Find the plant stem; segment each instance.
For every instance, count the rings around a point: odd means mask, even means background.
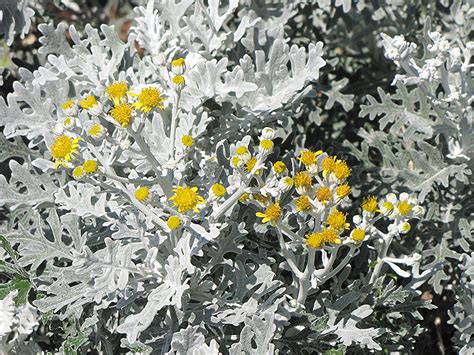
[[[170,160],[174,160],[175,150],[175,140],[178,121],[178,110],[180,99],[180,92],[176,92],[174,96],[172,112],[171,128],[170,135],[170,154],[169,158]]]

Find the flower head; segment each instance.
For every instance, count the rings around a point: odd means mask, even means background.
[[[161,97],[161,93],[159,89],[155,87],[146,87],[141,90],[139,94],[130,94],[137,97],[137,102],[133,103],[133,107],[144,112],[149,112],[157,107],[161,109],[165,109],[162,103],[167,99]]]
[[[308,168],[309,167],[316,164],[316,159],[319,155],[323,153],[322,151],[312,152],[314,151],[308,150],[306,149],[301,152],[299,157],[298,159],[304,166]]]
[[[93,123],[89,128],[87,132],[88,132],[89,136],[90,136],[95,139],[99,139],[105,135],[105,128],[99,123]]]
[[[270,223],[275,224],[280,219],[281,215],[281,208],[278,202],[273,204],[270,205],[266,208],[264,213],[260,212],[256,212],[256,216],[262,218],[262,223],[272,222]]]
[[[200,212],[196,205],[204,204],[205,202],[204,198],[197,194],[199,188],[195,187],[191,187],[179,186],[175,189],[173,189],[174,195],[170,199],[173,203],[176,208],[177,206],[179,213],[185,213],[191,210],[195,212]]]
[[[332,198],[332,193],[329,187],[325,186],[320,186],[316,191],[316,197],[318,201],[325,203],[329,202]]]
[[[188,148],[192,147],[192,146],[194,142],[193,137],[189,135],[184,135],[181,139],[181,141],[184,147]]]
[[[335,177],[339,180],[343,180],[348,178],[349,177],[351,173],[351,169],[348,167],[347,163],[343,160],[337,160],[333,167],[333,173]]]
[[[171,69],[174,74],[178,75],[182,75],[184,72],[186,68],[185,59],[183,58],[177,58],[171,62]]]
[[[321,164],[323,169],[323,176],[325,176],[330,173],[333,172],[336,162],[336,161],[335,157],[331,157],[329,156],[325,158],[324,158]]]
[[[365,239],[366,233],[364,229],[360,228],[357,228],[353,229],[350,235],[353,240],[359,242],[363,241]]]
[[[300,171],[295,175],[293,180],[294,182],[295,187],[300,194],[306,193],[311,189],[312,185],[312,178],[310,174],[308,172],[304,171]]]
[[[89,96],[88,96],[83,100],[79,103],[82,108],[87,110],[91,110],[92,109],[99,104],[95,96],[91,95]]]
[[[351,191],[351,187],[346,183],[345,184],[337,186],[335,190],[338,197],[342,199],[343,198],[349,195]]]
[[[262,154],[268,154],[273,150],[274,144],[272,140],[266,139],[262,139],[259,144],[259,149]]]
[[[178,91],[178,92],[182,90],[184,88],[185,84],[185,80],[184,76],[180,75],[175,75],[172,79],[172,83],[174,90]]]
[[[56,168],[58,168],[60,164],[66,168],[66,163],[70,162],[74,157],[78,149],[80,138],[75,139],[66,135],[60,135],[55,139],[50,148],[51,154],[56,163]]]
[[[135,198],[140,202],[144,202],[148,200],[150,195],[150,192],[148,187],[146,186],[142,186],[138,188],[137,188],[135,192]]]
[[[273,164],[273,169],[277,174],[281,174],[287,170],[287,168],[284,162],[282,161],[278,161]]]
[[[66,115],[70,115],[73,116],[77,114],[77,108],[75,102],[71,99],[69,99],[61,105],[61,107],[63,111]]]
[[[255,166],[257,162],[257,158],[256,157],[252,157],[246,162],[245,166],[245,170],[247,173],[251,173],[254,169]],[[255,174],[259,175],[259,171],[256,171]]]
[[[335,209],[328,215],[327,219],[327,223],[332,229],[337,230],[348,229],[349,227],[349,223],[346,223],[346,214],[336,209]]]
[[[307,240],[306,244],[314,248],[320,248],[322,244],[323,243],[327,243],[340,244],[341,242],[340,237],[339,239],[337,231],[331,228],[324,228],[322,232],[317,233],[313,233],[306,235]]]
[[[168,227],[172,230],[174,230],[178,229],[181,225],[181,221],[179,217],[177,216],[170,216],[167,221],[167,223]]]
[[[72,175],[74,179],[78,180],[85,176],[85,172],[82,166],[78,166],[74,168],[72,172]]]
[[[373,196],[368,196],[370,197],[365,198],[361,206],[364,211],[370,213],[375,213],[377,210],[378,205],[377,198]]]
[[[295,203],[297,212],[301,212],[309,210],[312,206],[310,202],[309,197],[306,195],[302,195],[297,199]]]
[[[86,174],[92,174],[96,172],[98,167],[97,161],[93,160],[86,160],[83,165],[83,168]]]
[[[221,184],[217,183],[213,185],[212,184],[211,190],[213,194],[213,195],[219,198],[224,196],[226,192],[227,192],[225,187]]]
[[[113,119],[122,127],[124,128],[130,124],[132,117],[133,110],[131,105],[127,103],[122,103],[118,105],[111,109],[110,114]]]
[[[110,99],[112,99],[114,103],[116,106],[120,104],[126,97],[127,92],[129,88],[128,89],[128,84],[125,82],[121,81],[119,82],[115,82],[111,84],[106,88],[106,92]]]

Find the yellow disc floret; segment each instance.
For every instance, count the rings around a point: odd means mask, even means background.
[[[346,162],[343,160],[338,160],[334,165],[333,169],[333,173],[337,179],[342,180],[347,178],[350,176],[351,170],[348,166]]]
[[[66,167],[66,163],[71,161],[78,149],[80,138],[75,139],[66,135],[61,135],[56,138],[50,148],[51,154],[56,163],[56,169],[60,164]]]
[[[351,191],[351,187],[346,183],[345,184],[337,186],[335,190],[337,195],[339,198],[343,198],[349,195]]]
[[[305,171],[301,171],[296,174],[293,180],[296,188],[310,188],[312,185],[312,179],[311,175],[307,172]]]
[[[80,106],[85,109],[88,110],[92,109],[93,107],[97,105],[97,101],[95,97],[92,95],[90,95],[80,102]]]
[[[211,190],[213,194],[217,197],[222,197],[225,195],[226,191],[226,188],[221,184],[217,183],[213,185],[212,184]]]
[[[149,198],[150,194],[149,188],[145,186],[140,186],[142,187],[137,188],[135,192],[135,197],[138,201],[143,202],[147,200]]]
[[[92,137],[97,138],[101,136],[102,135],[104,131],[104,127],[99,123],[96,123],[89,127],[88,134]]]
[[[295,203],[297,212],[300,212],[309,210],[311,208],[311,204],[308,196],[304,195],[302,195],[297,199]]]
[[[320,248],[322,243],[323,243],[323,238],[322,233],[311,233],[306,235],[306,244],[314,248]]]
[[[377,198],[373,196],[369,196],[363,201],[361,206],[363,210],[367,212],[372,213],[376,212],[378,206],[377,199]]]
[[[149,112],[157,107],[163,110],[164,106],[162,104],[166,99],[162,97],[159,89],[155,87],[146,87],[148,88],[143,88],[139,94],[135,94],[137,97],[137,101],[133,105],[133,107],[144,112]]]
[[[337,231],[331,228],[326,228],[321,232],[317,233],[313,233],[306,235],[307,241],[306,239],[306,244],[314,248],[320,248],[323,243],[327,243],[340,244],[341,242],[340,238],[338,236]]]
[[[106,92],[110,99],[112,99],[114,103],[114,105],[118,105],[126,96],[128,89],[128,85],[126,82],[120,81],[121,82],[116,82],[111,84],[106,88]]]
[[[400,215],[405,216],[411,213],[413,207],[408,201],[404,200],[398,203],[397,208]]]
[[[85,173],[90,174],[92,174],[96,172],[98,167],[97,161],[93,160],[86,160],[83,165],[83,166]]]
[[[314,151],[309,150],[305,150],[301,152],[299,158],[298,158],[305,167],[308,167],[312,165],[316,164],[316,159],[321,153],[322,155],[322,151],[312,152]]]
[[[359,242],[364,240],[366,235],[366,231],[360,228],[355,228],[351,233],[351,235],[352,239]]]
[[[264,139],[260,141],[259,146],[262,150],[267,151],[272,150],[274,146],[274,144],[272,140],[266,139]]]
[[[170,199],[173,203],[176,208],[177,206],[179,213],[185,213],[191,210],[195,212],[200,212],[196,205],[204,204],[205,202],[204,198],[198,195],[198,187],[191,187],[179,186],[175,189],[173,189],[174,195]]]
[[[236,148],[236,154],[239,155],[243,155],[249,152],[247,147],[245,146],[240,146]]]
[[[327,202],[331,200],[332,198],[332,193],[329,187],[325,186],[320,186],[316,191],[316,198],[321,202]]]
[[[276,174],[282,174],[287,168],[284,162],[282,161],[278,161],[273,164],[273,168]]]
[[[71,99],[68,100],[61,105],[61,108],[65,110],[70,109],[72,109],[74,106],[75,105],[73,100]]]
[[[323,160],[321,164],[322,164],[323,172],[326,174],[333,172],[336,162],[335,157],[332,157],[328,156]]]
[[[168,227],[172,230],[174,230],[178,229],[181,225],[181,221],[179,217],[177,216],[170,216],[167,221],[167,223]]]
[[[73,169],[72,174],[74,178],[74,179],[78,180],[82,178],[85,174],[85,172],[82,166],[78,166]]]
[[[256,157],[252,157],[247,161],[245,165],[245,169],[248,173],[252,172],[255,166],[257,161]],[[255,173],[258,174],[258,172]]]
[[[188,135],[184,135],[181,139],[182,145],[188,148],[192,147],[194,141],[192,137],[193,136]]]
[[[328,215],[327,219],[327,223],[332,229],[337,230],[341,230],[345,228],[348,229],[349,225],[346,221],[346,214],[336,209],[335,209]]]
[[[262,218],[262,223],[272,222],[270,223],[275,224],[280,219],[281,215],[281,208],[278,202],[270,205],[266,208],[264,213],[260,212],[256,212],[256,216]]]
[[[111,117],[123,128],[130,124],[133,110],[131,105],[127,103],[123,103],[114,107],[110,112]]]

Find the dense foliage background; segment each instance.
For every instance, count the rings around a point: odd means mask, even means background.
[[[474,152],[472,64],[474,7],[471,1],[336,0],[300,1],[113,1],[9,1],[1,2],[0,49],[1,96],[0,174],[1,238],[0,289],[5,325],[12,313],[17,319],[0,334],[3,351],[22,354],[44,351],[82,354],[89,351],[163,353],[361,353],[470,354],[474,351],[473,268],[474,193],[472,172]],[[360,245],[346,266],[343,252],[337,255],[340,271],[314,287],[303,304],[293,303],[294,279],[272,228],[263,228],[254,217],[259,204],[232,207],[215,228],[208,212],[188,221],[190,246],[182,243],[168,250],[162,235],[151,228],[140,239],[147,251],[140,250],[130,236],[141,229],[126,201],[114,198],[115,191],[105,189],[107,204],[97,201],[67,171],[55,172],[48,157],[53,127],[61,118],[59,107],[70,97],[79,99],[90,93],[99,97],[113,80],[127,80],[134,85],[159,81],[170,98],[175,87],[162,83],[163,72],[172,71],[171,58],[186,57],[186,80],[177,135],[190,134],[196,141],[196,150],[186,156],[190,163],[173,165],[178,173],[167,175],[174,187],[186,177],[201,189],[211,186],[213,174],[221,177],[229,192],[241,179],[228,164],[240,143],[256,149],[264,127],[271,127],[276,133],[273,161],[282,159],[290,169],[296,169],[298,153],[304,148],[345,159],[351,167],[352,204],[348,215],[362,214],[360,206],[370,194],[382,201],[388,193],[413,195],[426,213],[411,221],[411,231],[393,239],[387,255],[380,254],[384,244],[371,237]],[[183,305],[179,296],[151,312],[148,308],[159,283],[147,282],[146,276],[130,273],[126,288],[96,281],[100,278],[122,279],[117,270],[144,266],[153,256],[167,265],[161,277],[181,290]],[[134,150],[116,161],[123,173],[131,166],[130,183],[159,176]],[[163,147],[151,146],[159,161],[169,142],[167,133],[175,114],[171,106],[165,106],[163,135],[145,136],[147,142],[164,142]],[[299,229],[311,223],[292,216],[286,223]],[[381,256],[388,260],[379,276],[371,278]],[[94,260],[106,258],[113,267],[96,266]],[[171,274],[181,259],[183,274]],[[146,309],[152,313],[149,322],[140,319]],[[386,231],[390,222],[383,220],[376,228]],[[193,242],[196,233],[204,235],[205,241]],[[82,212],[74,208],[75,202],[85,203]],[[301,244],[287,250],[301,254]],[[165,298],[166,292],[158,291],[155,299]],[[152,122],[146,128],[156,131],[159,127]],[[89,261],[76,261],[76,252]],[[160,68],[160,55],[168,62]],[[174,169],[163,163],[159,170]],[[219,171],[211,157],[223,166]]]

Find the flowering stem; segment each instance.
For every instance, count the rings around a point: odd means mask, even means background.
[[[382,235],[382,247],[378,256],[376,265],[374,269],[370,279],[370,283],[374,283],[379,275],[381,270],[384,263],[384,259],[387,255],[388,250],[391,243],[393,239],[394,235],[393,233],[390,233]]]
[[[303,273],[300,271],[295,263],[295,256],[290,249],[287,248],[286,244],[283,239],[283,236],[280,230],[277,229],[278,237],[282,253],[286,260],[291,270],[295,276],[299,279],[303,277]]]
[[[174,99],[172,111],[172,119],[171,123],[170,140],[171,147],[170,148],[170,155],[169,159],[174,161],[175,149],[175,139],[177,127],[178,119],[178,109],[180,98],[180,92],[176,92],[175,96],[174,94]]]
[[[299,279],[299,286],[297,300],[298,304],[304,304],[306,300],[309,289],[311,284],[310,281],[311,275],[313,274],[315,266],[314,264],[315,258],[315,254],[316,250],[312,248],[308,250],[308,259],[307,264],[302,276]]]
[[[354,254],[354,249],[355,251],[356,246],[352,244],[349,245],[350,249],[346,256],[338,265],[338,266],[326,275],[323,275],[321,279],[321,283],[331,278],[340,272],[350,261]]]
[[[247,189],[247,184],[242,184],[221,206],[215,211],[213,213],[210,217],[211,221],[216,221],[217,219],[234,205],[245,191],[246,187]]]

